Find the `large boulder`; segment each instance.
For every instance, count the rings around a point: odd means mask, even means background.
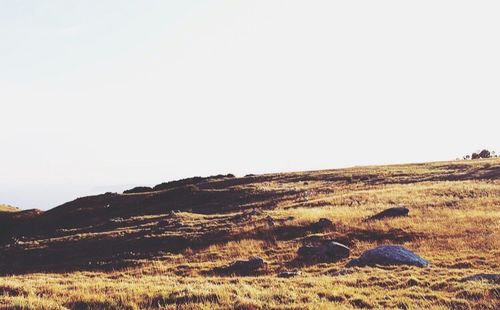
[[[481,274],[477,274],[470,276],[466,277],[462,279],[463,282],[470,281],[484,281],[499,284],[500,282],[500,274],[493,274],[479,273]]]
[[[393,207],[385,210],[375,215],[371,216],[368,220],[381,220],[379,219],[398,217],[408,216],[409,210],[408,208],[402,207]]]
[[[258,257],[252,257],[247,260],[238,260],[225,267],[218,267],[214,269],[214,272],[221,274],[225,274],[227,275],[231,274],[244,275],[250,275],[261,269],[265,266],[265,262],[262,258]]]
[[[425,267],[429,264],[426,260],[420,257],[414,253],[403,247],[398,245],[384,245],[365,251],[359,258],[351,260],[348,264],[347,267],[358,266],[393,265],[409,265],[421,267]]]
[[[350,250],[347,246],[337,242],[332,241],[328,241],[320,245],[306,245],[299,248],[298,252],[298,256],[302,259],[310,261],[337,261],[349,257]]]

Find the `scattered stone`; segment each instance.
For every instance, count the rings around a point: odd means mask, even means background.
[[[393,207],[385,210],[367,219],[370,220],[378,220],[386,218],[399,217],[408,216],[409,210],[408,208],[402,207]]]
[[[172,210],[166,215],[169,217],[176,217],[176,213],[178,213],[174,210]]]
[[[335,227],[332,221],[328,219],[324,218],[321,218],[318,222],[314,223],[311,225],[311,229],[315,231],[322,231],[330,229],[332,229]]]
[[[332,276],[342,276],[347,275],[352,273],[352,271],[348,269],[340,269],[342,270],[332,271],[328,273],[328,274]]]
[[[183,221],[179,219],[177,220],[176,220],[172,223],[174,227],[179,228],[184,226],[186,225],[182,222]]]
[[[247,211],[247,214],[254,216],[254,215],[258,215],[262,214],[262,211],[258,209],[255,208],[250,211]]]
[[[499,284],[500,282],[500,274],[493,274],[479,273],[481,274],[477,274],[463,278],[461,281],[484,281],[492,283]]]
[[[337,261],[349,257],[350,249],[346,246],[340,243],[332,241],[330,241],[323,244],[315,246],[309,245],[302,246],[298,251],[298,256],[303,259],[309,260],[322,261]]]
[[[267,216],[265,219],[268,226],[272,227],[275,226],[275,221],[271,216]]]
[[[359,258],[351,260],[348,264],[347,267],[358,266],[369,266],[382,265],[386,266],[391,265],[411,265],[421,267],[428,266],[429,262],[403,247],[398,245],[384,245],[365,251]]]
[[[221,274],[232,274],[245,275],[249,275],[254,273],[265,266],[265,261],[260,257],[252,257],[247,260],[238,260],[227,266],[223,267],[215,267],[214,272]]]
[[[109,222],[114,223],[119,223],[126,222],[124,221],[126,220],[121,217],[117,217],[115,218],[111,218],[109,221]]]
[[[278,274],[278,277],[283,278],[290,278],[302,275],[300,271],[283,271]]]
[[[232,217],[232,220],[236,222],[242,222],[250,220],[253,217],[257,215],[261,215],[262,213],[263,212],[257,209],[253,209],[251,210],[247,210]]]

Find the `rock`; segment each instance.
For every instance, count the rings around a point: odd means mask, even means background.
[[[267,216],[265,219],[266,222],[268,226],[271,226],[269,227],[275,226],[275,221],[271,216]]]
[[[236,215],[232,217],[232,220],[236,222],[242,222],[247,221],[251,219],[255,216],[263,214],[262,213],[262,211],[257,209],[254,209],[250,210],[246,210],[241,213],[237,214]]]
[[[175,217],[176,216],[175,212],[171,211],[166,215],[169,217]]]
[[[326,245],[326,254],[331,257],[337,258],[338,259],[345,258],[349,257],[350,253],[350,249],[347,246],[337,242],[328,242]]]
[[[491,274],[479,273],[481,274],[477,274],[463,278],[461,281],[465,282],[466,281],[484,281],[492,283],[499,284],[500,282],[500,274]]]
[[[175,220],[174,220],[172,224],[173,224],[173,226],[177,228],[184,227],[185,225],[183,221],[179,219]]]
[[[386,265],[384,266],[393,265],[411,265],[420,267],[424,267],[428,265],[428,261],[425,260],[414,253],[401,246],[397,245],[384,245],[365,251],[358,259],[354,259],[349,262],[347,266],[349,267],[356,266],[365,266]]]
[[[313,246],[309,245],[303,246],[298,250],[298,256],[302,258],[307,260],[326,261],[337,261],[349,257],[350,249],[346,246],[340,243],[332,241],[329,241],[325,243],[317,246]]]
[[[299,276],[301,275],[301,272],[299,271],[283,271],[278,274],[278,277],[283,278],[289,278]]]
[[[409,211],[410,210],[404,207],[393,207],[385,210],[367,219],[370,220],[380,220],[380,219],[396,217],[408,216]]]
[[[214,272],[221,274],[232,274],[245,275],[249,275],[264,267],[266,262],[260,257],[252,257],[247,260],[238,260],[234,262],[228,266],[222,267],[218,267],[214,269]]]
[[[334,225],[332,221],[328,219],[325,218],[321,218],[318,222],[314,223],[311,225],[311,229],[315,231],[323,231],[325,230],[334,228]]]
[[[334,276],[342,276],[347,275],[353,273],[353,271],[348,269],[340,269],[342,270],[332,271],[328,272],[329,275]]]
[[[119,223],[126,222],[124,221],[126,220],[121,217],[115,217],[117,218],[113,218],[109,219],[109,222],[114,223]]]

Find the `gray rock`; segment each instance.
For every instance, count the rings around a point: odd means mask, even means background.
[[[396,217],[408,216],[409,212],[409,209],[404,207],[393,207],[385,210],[367,219],[370,220],[380,220],[380,219]]]
[[[398,245],[384,245],[365,251],[359,258],[351,260],[348,264],[347,267],[357,266],[394,265],[410,265],[422,267],[428,266],[429,262],[403,247]]]
[[[328,261],[336,261],[345,258],[349,257],[350,249],[346,246],[340,243],[332,241],[327,242],[317,246],[307,245],[299,248],[298,252],[298,256],[302,258],[307,260]]]
[[[301,272],[299,271],[283,271],[278,274],[278,277],[283,278],[289,278],[299,276],[301,275]]]
[[[479,273],[481,274],[477,274],[463,278],[462,280],[463,282],[468,281],[484,281],[492,283],[499,284],[500,282],[500,274],[493,274]]]

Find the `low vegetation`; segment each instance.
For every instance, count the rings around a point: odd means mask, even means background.
[[[238,178],[231,175],[197,179],[120,193],[81,198],[43,213],[32,213],[4,232],[0,249],[0,308],[11,309],[341,309],[500,309],[500,283],[481,278],[471,281],[464,280],[476,274],[496,274],[500,269],[500,159],[368,167],[283,174],[254,175]],[[404,265],[386,266],[347,267],[350,260],[375,247],[389,244],[400,245],[423,257],[430,265],[422,267]],[[297,253],[305,245],[321,244],[326,241],[335,241],[351,248],[349,257],[342,256],[335,260],[304,260]],[[252,257],[259,257],[265,262],[249,274],[235,274],[233,268]],[[389,208],[406,208],[409,212],[372,217]],[[277,276],[287,270],[286,277]]]
[[[462,158],[465,160],[469,160],[486,159],[490,158],[497,157],[496,153],[494,151],[490,151],[486,149],[483,149],[483,150],[475,152],[470,155],[467,155]]]
[[[0,204],[0,212],[15,212],[19,211],[19,209],[15,207],[5,204]]]

